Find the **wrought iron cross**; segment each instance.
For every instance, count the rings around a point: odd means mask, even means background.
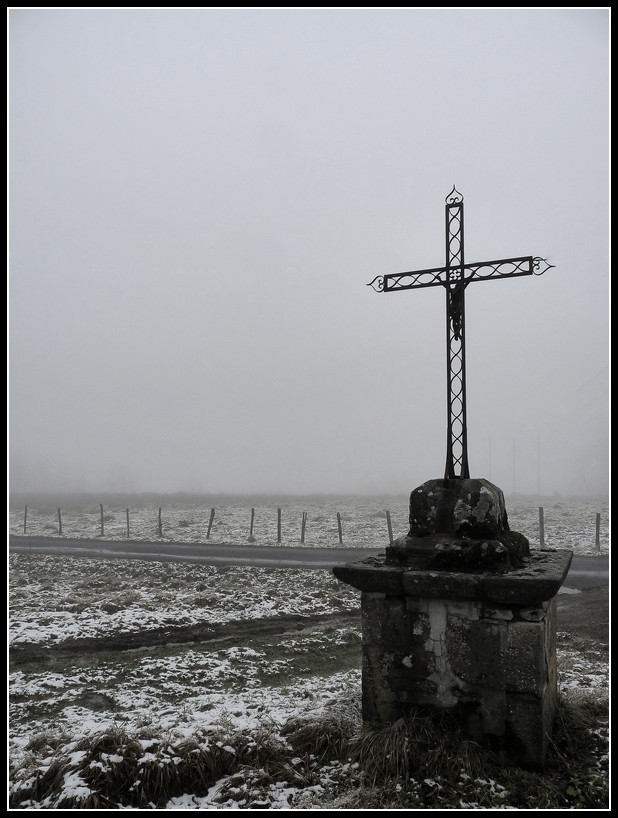
[[[448,419],[445,479],[458,479],[469,478],[466,419],[465,342],[465,289],[471,282],[483,280],[529,275],[541,275],[552,266],[543,258],[526,256],[469,264],[464,264],[464,215],[463,196],[454,187],[445,200],[446,263],[443,267],[378,276],[368,285],[378,292],[391,292],[409,289],[442,286],[446,289],[447,392],[447,415]]]

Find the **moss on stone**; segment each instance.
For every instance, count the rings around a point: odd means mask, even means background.
[[[507,548],[511,557],[514,567],[520,567],[523,563],[523,558],[530,557],[530,551],[529,540],[521,533],[513,531],[506,531],[499,534],[499,539]]]

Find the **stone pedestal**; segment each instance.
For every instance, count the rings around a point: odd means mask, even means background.
[[[336,577],[362,591],[363,651],[363,719],[369,723],[389,723],[420,709],[449,710],[463,722],[470,737],[493,748],[504,762],[542,768],[551,734],[557,696],[555,629],[555,597],[570,567],[571,551],[537,551],[523,555],[521,542],[516,535],[514,552],[503,553],[499,539],[484,549],[487,539],[455,538],[428,530],[424,538],[414,534],[393,543],[383,554],[333,569]],[[444,555],[451,550],[461,566],[474,565],[470,570],[443,570],[416,565],[446,564]],[[489,554],[493,570],[482,570],[482,556]],[[508,527],[505,511],[500,525]],[[479,521],[468,521],[468,530]]]

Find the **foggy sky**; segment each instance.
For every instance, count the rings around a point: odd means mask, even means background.
[[[358,9],[10,10],[9,17],[9,473],[11,490],[270,492],[405,492],[444,473],[446,450],[445,296],[442,288],[379,295],[365,285],[377,275],[444,265],[444,200],[454,183],[464,196],[466,262],[530,255],[546,257],[556,267],[541,276],[477,283],[466,289],[468,442],[471,476],[489,478],[508,492],[606,495],[608,489],[609,323],[608,224],[608,10]]]

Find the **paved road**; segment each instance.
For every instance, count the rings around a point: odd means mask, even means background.
[[[188,562],[212,565],[249,565],[288,568],[331,568],[336,565],[357,560],[378,552],[380,548],[363,546],[347,547],[303,547],[200,543],[106,541],[71,538],[18,536],[9,535],[9,548],[11,553],[32,553],[59,554],[97,558],[121,557],[148,560]],[[601,583],[608,584],[609,577],[608,556],[574,556],[566,584],[579,589],[597,586]]]
[[[188,562],[212,565],[249,565],[288,568],[330,568],[335,565],[360,559],[375,553],[379,549],[363,547],[335,547],[323,548],[315,547],[265,546],[259,545],[165,542],[139,542],[90,540],[73,538],[13,536],[9,535],[9,552],[22,553],[64,554],[83,557],[104,558],[117,557],[164,561]]]

